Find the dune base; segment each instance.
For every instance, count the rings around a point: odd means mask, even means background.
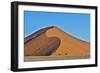
[[[53,60],[51,61],[56,60],[70,60],[73,59],[71,60],[76,59],[89,59],[91,57],[89,56],[63,56],[57,57],[59,56],[55,57],[57,56],[25,56],[24,58],[24,62],[28,62],[37,61],[49,61]]]

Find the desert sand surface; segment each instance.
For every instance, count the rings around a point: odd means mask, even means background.
[[[48,27],[41,29],[38,31],[32,34],[27,37],[24,38],[24,49],[25,47],[24,54],[24,61],[34,61],[39,60],[37,61],[48,60],[55,60],[70,59],[82,59],[89,58],[90,56],[90,43],[87,42],[79,39],[65,32],[59,28],[55,26],[50,26],[52,27]]]

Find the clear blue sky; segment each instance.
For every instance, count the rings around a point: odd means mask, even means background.
[[[88,42],[90,41],[90,15],[88,14],[72,13],[63,13],[51,12],[53,13],[49,12],[40,12],[28,11],[24,11],[24,37],[25,37],[31,34],[32,33],[33,33],[38,30],[45,27],[51,26],[55,26],[59,27],[59,28],[75,37]]]

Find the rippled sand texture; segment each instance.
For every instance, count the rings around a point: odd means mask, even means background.
[[[50,26],[52,27],[43,28],[27,37],[25,37],[24,42],[25,46],[24,44],[25,51],[24,49],[24,57],[25,55],[24,59],[26,59],[23,61],[35,61],[39,60],[37,61],[44,60],[53,60],[68,59],[82,59],[89,58],[90,56],[90,43],[84,41],[76,38],[67,33],[66,33],[60,29],[54,26]]]

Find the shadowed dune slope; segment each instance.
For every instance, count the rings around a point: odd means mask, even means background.
[[[24,53],[25,56],[89,56],[90,54],[90,45],[89,43],[82,40],[76,38],[67,33],[66,33],[60,29],[54,26],[50,26],[52,27],[49,27],[41,29],[38,31],[32,34],[27,37],[24,38],[24,45],[25,43],[24,48],[25,48]]]

